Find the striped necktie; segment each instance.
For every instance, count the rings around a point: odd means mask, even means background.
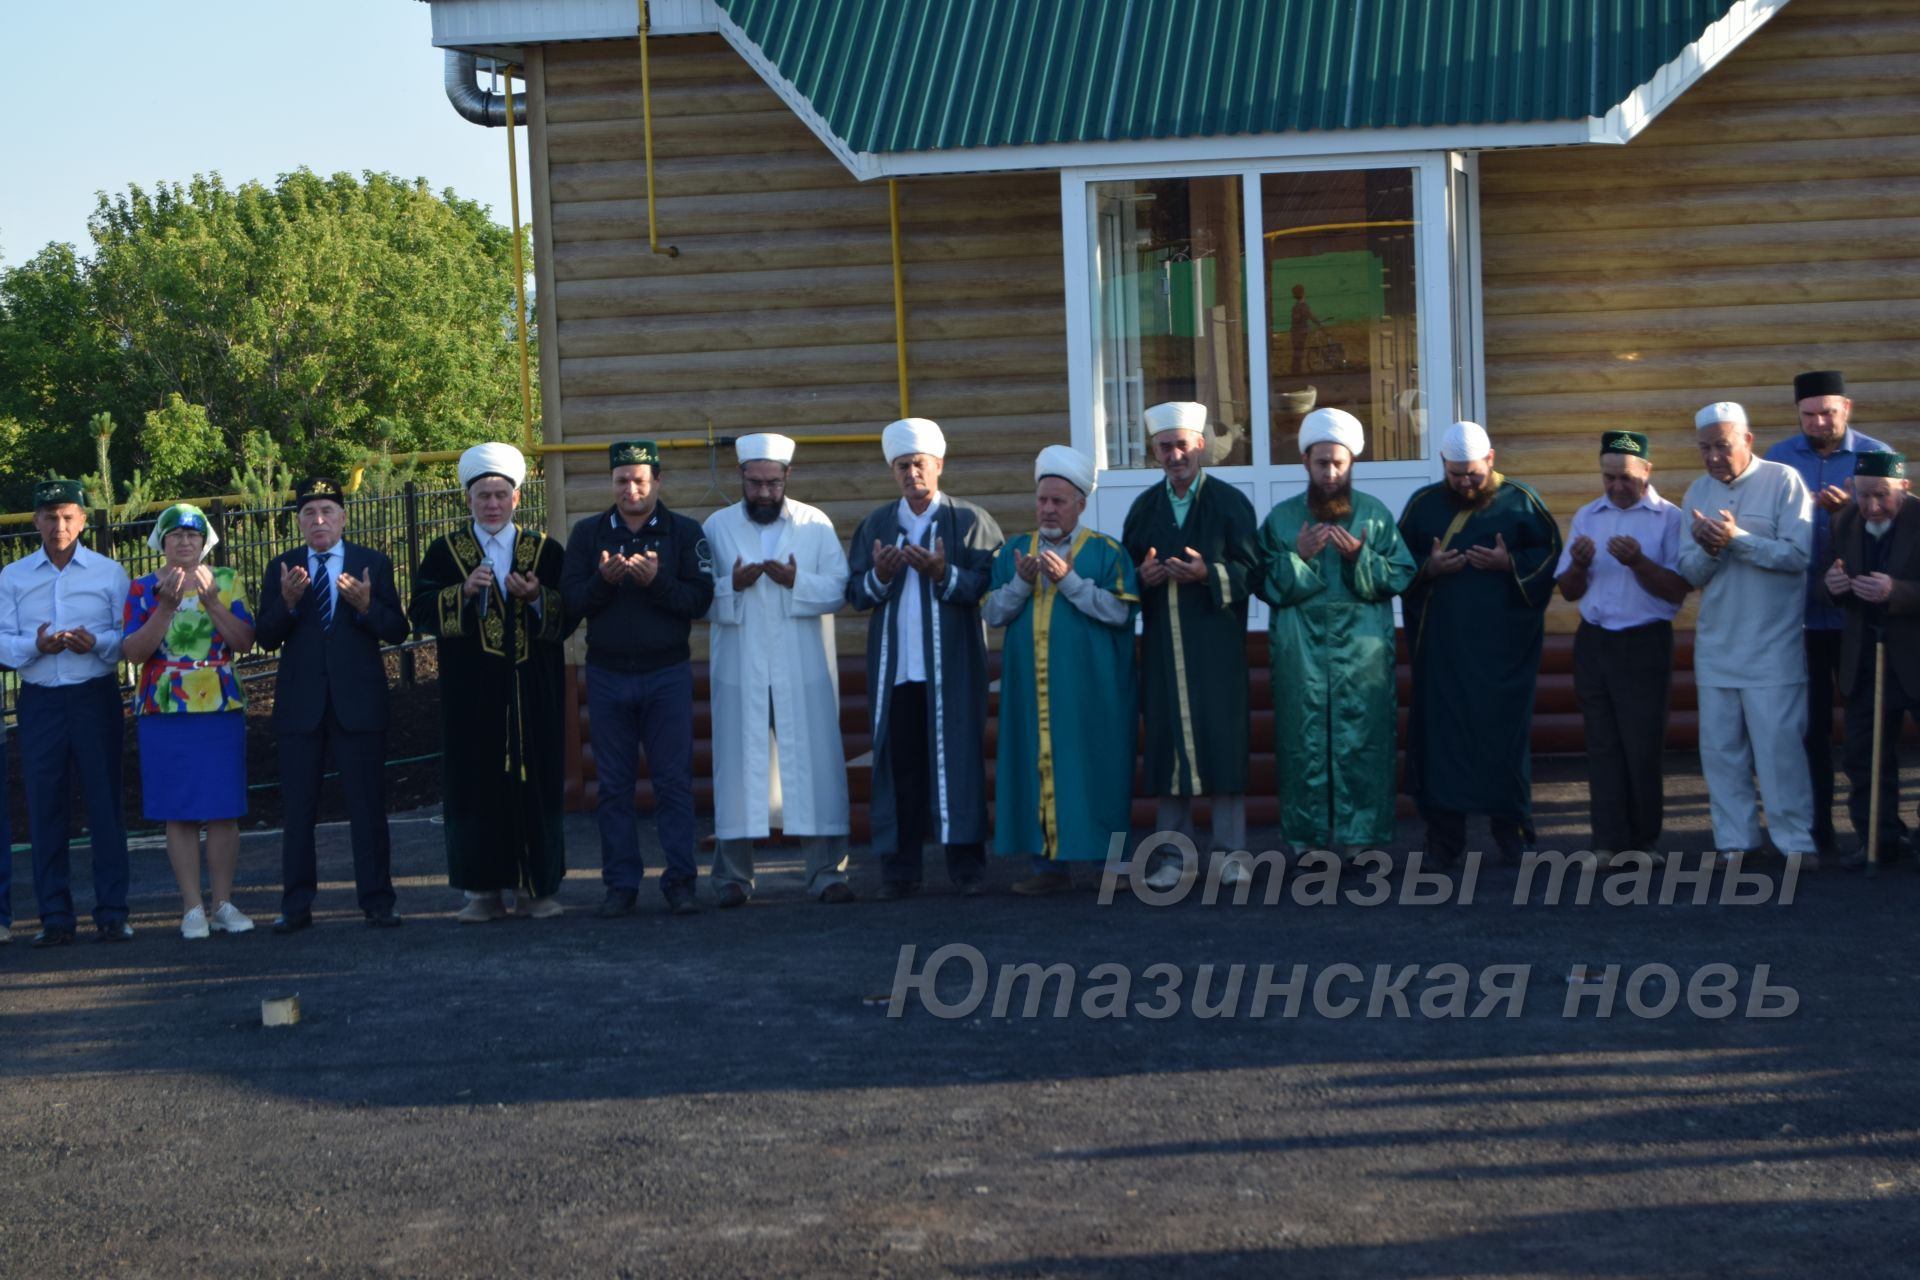
[[[331,629],[334,612],[334,604],[331,577],[328,566],[330,557],[326,554],[319,554],[314,557],[316,568],[312,578],[312,587],[316,591],[320,618],[323,629]]]

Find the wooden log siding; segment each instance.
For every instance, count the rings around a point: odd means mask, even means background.
[[[1627,147],[1485,153],[1481,160],[1487,412],[1503,468],[1533,483],[1565,525],[1576,506],[1598,496],[1596,438],[1607,428],[1632,427],[1652,434],[1657,486],[1675,501],[1700,470],[1691,427],[1693,411],[1715,399],[1745,403],[1761,450],[1798,428],[1789,386],[1796,371],[1833,366],[1846,371],[1859,427],[1912,452],[1920,443],[1920,38],[1920,7],[1907,0],[1795,0]],[[1556,599],[1549,625],[1566,631],[1578,623],[1575,609]]]
[[[631,41],[547,47],[542,62],[543,138],[551,205],[553,308],[543,314],[557,330],[557,408],[565,441],[601,443],[629,437],[688,438],[776,430],[799,438],[794,495],[829,512],[844,534],[895,490],[876,444],[806,446],[807,436],[876,432],[898,415],[887,186],[857,182],[718,37],[660,38],[652,48],[655,172],[660,241],[678,247],[678,258],[650,254],[646,238],[645,174],[637,54]],[[1010,529],[1031,525],[1031,456],[1042,445],[1069,435],[1057,176],[1040,173],[901,182],[911,411],[941,421],[950,439],[946,488],[984,505]],[[677,450],[666,454],[666,502],[698,519],[739,496],[731,451]],[[563,466],[565,503],[574,517],[607,505],[606,467],[598,455],[568,455]],[[866,620],[852,617],[841,624],[841,652],[858,654]]]

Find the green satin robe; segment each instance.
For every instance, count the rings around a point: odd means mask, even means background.
[[[1258,593],[1269,605],[1276,755],[1282,834],[1301,849],[1328,849],[1343,845],[1384,846],[1395,834],[1396,768],[1395,624],[1392,599],[1412,581],[1416,567],[1387,506],[1371,496],[1354,491],[1350,518],[1341,523],[1364,544],[1351,563],[1330,542],[1309,562],[1298,556],[1294,544],[1303,525],[1314,522],[1304,494],[1277,505],[1263,523],[1258,543],[1265,572]]]

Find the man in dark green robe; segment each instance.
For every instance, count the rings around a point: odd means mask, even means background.
[[[1270,635],[1277,768],[1282,836],[1297,848],[1349,852],[1385,846],[1395,836],[1396,754],[1395,622],[1392,600],[1412,582],[1416,568],[1387,506],[1351,488],[1351,465],[1364,446],[1363,424],[1351,414],[1332,408],[1315,410],[1302,423],[1298,442],[1310,474],[1307,491],[1276,506],[1263,524],[1259,544],[1264,573],[1260,594],[1271,606]]]
[[[1557,524],[1533,489],[1494,470],[1495,455],[1484,429],[1464,421],[1449,428],[1440,445],[1446,480],[1415,491],[1401,515],[1399,530],[1420,571],[1403,596],[1404,623],[1412,653],[1413,679],[1406,762],[1406,788],[1415,798],[1426,823],[1429,864],[1450,865],[1464,853],[1466,815],[1486,813],[1502,858],[1513,862],[1534,836],[1530,805],[1530,729],[1544,630],[1543,619],[1562,542]]]
[[[430,544],[414,577],[410,613],[415,629],[437,638],[443,754],[443,815],[450,883],[469,899],[457,918],[475,924],[505,917],[504,893],[516,893],[536,919],[563,914],[555,896],[565,875],[562,817],[564,766],[564,676],[562,643],[570,629],[560,590],[564,554],[560,545],[542,533],[512,523],[525,473],[525,459],[511,446],[493,444],[467,450],[458,472],[475,520]]]
[[[1211,849],[1232,854],[1246,849],[1245,806],[1249,745],[1249,691],[1246,657],[1248,604],[1259,577],[1255,514],[1249,500],[1230,483],[1208,481],[1204,473],[1206,407],[1192,402],[1169,402],[1146,410],[1146,426],[1167,479],[1138,496],[1124,520],[1122,542],[1138,568],[1144,618],[1141,675],[1146,790],[1158,798],[1158,829],[1194,834],[1193,799],[1207,795],[1212,801]],[[1167,856],[1156,855],[1145,879],[1154,890],[1176,886],[1181,868]],[[1236,885],[1246,873],[1243,863],[1230,860],[1221,882]]]
[[[999,707],[994,832],[995,853],[1031,857],[1031,874],[1013,884],[1014,893],[1035,896],[1071,889],[1070,862],[1105,858],[1113,835],[1128,833],[1137,730],[1134,621],[1139,593],[1133,563],[1119,542],[1086,526],[1082,519],[1096,473],[1092,459],[1068,446],[1050,445],[1036,458],[1036,532],[1010,539],[993,559],[992,591],[982,603],[987,624],[1005,628]]]

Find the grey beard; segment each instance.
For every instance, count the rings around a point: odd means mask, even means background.
[[[1887,530],[1891,528],[1893,522],[1890,518],[1883,520],[1870,520],[1865,522],[1864,526],[1868,533],[1877,538],[1884,536]]]

